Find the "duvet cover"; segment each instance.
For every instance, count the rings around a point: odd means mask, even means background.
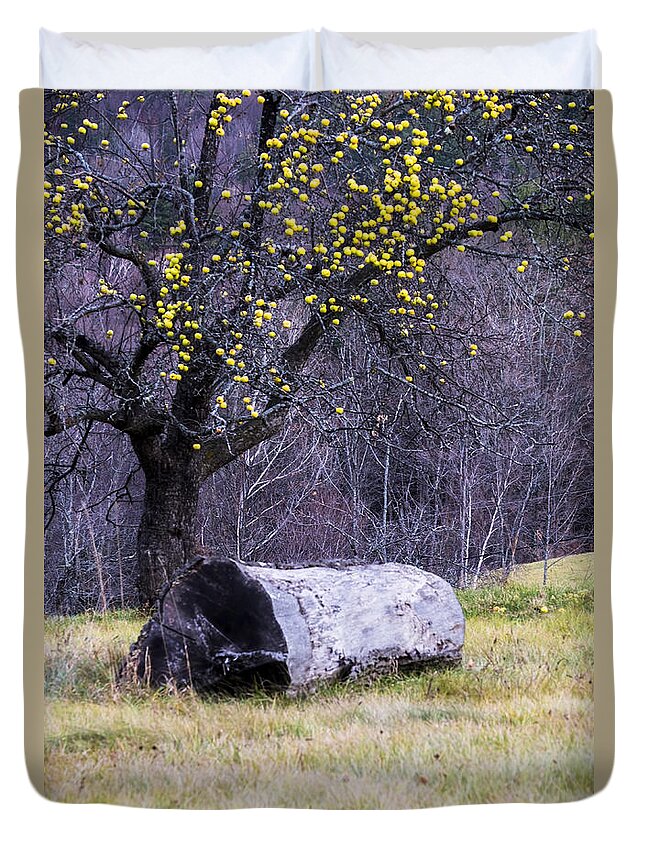
[[[613,756],[609,593],[611,320],[614,289],[614,180],[609,99],[604,91],[427,90],[423,91],[32,91],[23,94],[23,156],[19,197],[19,287],[30,392],[30,534],[27,545],[28,654],[45,666],[28,669],[28,762],[35,785],[53,800],[183,808],[418,808],[459,803],[568,801],[588,796],[605,784]],[[35,207],[44,192],[44,244]]]

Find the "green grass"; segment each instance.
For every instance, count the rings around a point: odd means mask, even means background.
[[[511,583],[458,593],[468,621],[462,667],[327,686],[313,696],[297,698],[258,692],[241,698],[210,699],[137,689],[115,690],[114,671],[141,627],[143,617],[133,612],[46,620],[46,793],[51,799],[70,802],[101,802],[156,807],[212,808],[281,807],[354,809],[423,807],[461,803],[571,801],[593,793],[593,620],[592,557],[564,559],[552,567],[550,584],[544,589],[536,566],[517,569]]]

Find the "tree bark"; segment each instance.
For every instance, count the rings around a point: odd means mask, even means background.
[[[147,472],[143,508],[137,539],[139,591],[142,604],[151,604],[162,588],[170,582],[177,567],[183,565],[194,556],[196,545],[196,520],[200,483],[197,474],[190,465],[175,464],[163,471]]]

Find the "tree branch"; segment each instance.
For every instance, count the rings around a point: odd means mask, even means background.
[[[217,470],[259,443],[277,434],[284,427],[290,406],[284,403],[271,406],[259,418],[248,418],[238,422],[235,428],[227,431],[221,435],[216,435],[209,438],[203,443],[202,450],[204,457],[202,479],[206,479]]]

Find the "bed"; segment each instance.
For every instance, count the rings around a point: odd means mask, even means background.
[[[42,88],[21,93],[22,157],[18,200],[20,308],[29,382],[30,478],[26,572],[27,658],[45,663],[45,697],[38,666],[28,680],[28,767],[37,789],[53,800],[181,807],[414,808],[468,802],[555,802],[586,797],[606,785],[613,758],[613,710],[609,587],[610,503],[611,322],[615,289],[615,192],[609,94],[601,89],[594,34],[573,34],[512,45],[412,46],[322,31],[287,35],[255,45],[134,47],[41,34]],[[291,572],[299,608],[331,619],[343,596],[315,595],[299,579],[329,557],[346,573],[356,564],[403,575],[414,567],[454,587],[467,623],[458,666],[406,675],[398,633],[384,674],[353,679],[360,650],[324,669],[335,676],[303,701],[261,680],[238,700],[249,726],[237,729],[227,717],[228,704],[191,690],[192,654],[183,684],[122,683],[128,644],[162,626],[185,649],[217,631],[218,660],[260,652],[232,634],[249,615],[232,598],[226,609],[235,624],[178,623],[159,606],[185,575],[213,564],[212,553],[231,555],[248,585],[264,573]],[[509,700],[482,729],[469,733],[463,754],[450,745],[497,690]],[[143,702],[143,713],[104,734],[107,696]],[[198,772],[176,769],[183,742],[169,722],[174,714],[194,715],[182,730]],[[387,612],[393,624],[408,611],[424,636],[434,625],[401,595]],[[162,789],[142,795],[134,780],[161,767]],[[540,763],[555,711],[559,726],[551,765]],[[313,615],[304,642],[317,651],[323,619]],[[369,623],[369,597],[359,597],[353,624]],[[45,191],[45,255],[40,257],[40,206]],[[568,651],[554,664],[556,636]],[[495,749],[505,758],[487,772]],[[240,778],[260,762],[252,783]],[[45,322],[33,324],[34,304]]]

